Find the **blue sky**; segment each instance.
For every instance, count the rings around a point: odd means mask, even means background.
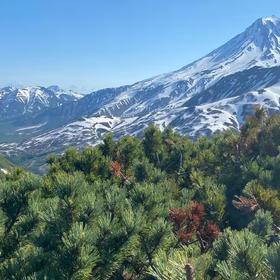
[[[177,69],[208,53],[242,31],[259,17],[273,15],[280,16],[280,9],[279,0],[147,0],[1,0],[0,5],[0,33],[1,37],[0,50],[1,57],[0,76],[0,85],[16,84],[29,85],[46,85],[57,84],[68,88],[74,86],[81,88],[91,89],[128,84],[159,74]]]

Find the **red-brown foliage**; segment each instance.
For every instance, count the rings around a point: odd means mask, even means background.
[[[120,163],[116,161],[113,161],[110,166],[110,171],[112,172],[113,176],[120,177],[122,177],[123,176],[122,171],[122,167]]]
[[[189,233],[183,230],[179,230],[177,233],[177,237],[179,241],[183,244],[188,244],[192,238],[192,234],[190,231]]]
[[[172,222],[173,222],[175,227],[178,229],[180,229],[184,222],[186,221],[187,217],[187,213],[186,209],[170,209],[169,213],[169,217]]]
[[[199,203],[195,202],[191,202],[186,208],[176,209],[171,209],[169,213],[169,217],[172,222],[174,226],[174,230],[176,234],[179,241],[183,244],[188,245],[194,242],[199,242],[201,246],[201,251],[206,251],[211,245],[214,240],[219,234],[219,230],[218,226],[210,222],[205,220],[206,213],[203,205]],[[196,236],[196,240],[192,239]]]
[[[113,176],[120,178],[123,182],[127,182],[127,183],[131,181],[131,178],[129,176],[125,175],[125,173],[123,171],[123,167],[118,161],[114,161],[112,162],[111,162],[110,166],[110,170]]]
[[[217,238],[220,232],[220,231],[217,225],[211,222],[206,222],[205,227],[204,225],[200,231],[201,236],[203,240],[205,240],[209,242],[213,242],[215,238]]]

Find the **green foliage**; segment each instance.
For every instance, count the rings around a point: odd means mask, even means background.
[[[280,265],[279,267],[280,259],[280,243],[277,243],[270,247],[269,246],[268,252],[267,259],[270,270],[272,273],[271,272],[272,277],[270,278],[275,279],[280,279]]]
[[[267,211],[259,210],[258,210],[253,221],[248,225],[249,230],[256,234],[257,235],[265,239],[270,235],[272,234],[272,230],[273,220],[271,213]]]
[[[259,204],[262,209],[270,211],[272,214],[275,222],[278,224],[280,223],[280,200],[279,191],[275,190],[275,189],[264,187],[256,182],[257,181],[253,181],[249,183],[248,183],[244,189],[244,192],[256,197],[257,200]]]
[[[280,252],[279,248],[280,202],[280,116],[268,117],[260,108],[243,126],[240,133],[229,131],[218,133],[210,138],[202,137],[193,141],[174,132],[169,128],[162,132],[152,125],[143,132],[143,139],[127,136],[115,142],[112,134],[106,135],[102,144],[95,147],[87,147],[81,151],[71,148],[60,156],[53,155],[48,158],[48,173],[41,177],[30,174],[20,169],[10,169],[8,174],[0,176],[0,279],[84,279],[117,280],[196,279],[279,279]]]
[[[184,247],[173,250],[167,255],[165,251],[160,251],[155,258],[154,266],[149,269],[150,273],[154,277],[159,280],[179,280],[186,279],[186,265],[189,265],[193,270],[193,275],[194,279],[207,279],[206,272],[211,258],[210,254],[200,255],[200,251],[198,247],[194,245],[188,247]]]
[[[227,256],[222,255],[223,260],[217,263],[216,268],[218,273],[221,275],[222,279],[249,279],[247,280],[256,279],[266,279],[268,271],[265,262],[267,252],[267,248],[260,238],[247,230],[243,230],[228,236],[218,243],[219,250],[222,246],[227,248]],[[220,245],[225,242],[227,244]]]
[[[162,159],[163,155],[163,141],[162,136],[160,132],[155,126],[151,125],[150,127],[145,130],[144,134],[143,145],[146,156],[150,159],[152,163],[159,167],[161,164]]]
[[[193,172],[191,175],[191,179],[193,186],[196,190],[196,194],[195,196],[196,200],[202,202],[204,205],[209,218],[217,223],[222,223],[224,218],[226,202],[225,191],[225,187],[214,182],[214,180],[210,177],[205,177],[201,176],[198,172]]]

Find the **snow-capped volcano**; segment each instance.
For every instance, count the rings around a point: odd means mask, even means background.
[[[275,17],[267,17],[259,19],[255,22],[242,33],[238,35],[221,47],[211,53],[207,56],[213,64],[218,64],[222,66],[239,64],[239,68],[242,70],[245,68],[256,66],[261,66],[270,67],[276,65],[280,62],[280,20]]]
[[[51,152],[61,151],[68,146],[75,146],[82,147],[87,144],[92,145],[100,142],[105,132],[112,131],[116,138],[126,134],[139,135],[143,129],[153,122],[161,128],[170,126],[180,133],[194,137],[211,133],[229,128],[238,130],[247,115],[252,113],[256,105],[263,106],[270,112],[280,112],[280,19],[274,16],[259,19],[241,33],[222,46],[200,59],[176,71],[161,75],[127,86],[96,91],[82,98],[73,95],[73,101],[62,102],[63,91],[55,86],[44,89],[44,96],[48,98],[42,98],[42,88],[36,88],[31,90],[5,89],[6,94],[0,93],[0,104],[1,112],[5,112],[4,117],[0,114],[0,130],[6,129],[7,124],[1,126],[1,120],[7,115],[9,111],[2,110],[2,101],[9,96],[25,104],[22,118],[8,127],[8,136],[1,139],[7,143],[0,144],[0,151],[8,154],[15,153],[28,153],[36,156]],[[44,104],[44,110],[39,107],[35,103]]]
[[[158,76],[135,84],[128,88],[128,90],[119,95],[116,101],[117,105],[120,100],[127,100],[139,95],[143,96],[143,91],[147,92],[152,89],[154,94],[148,97],[152,99],[161,100],[166,97],[170,97],[176,93],[172,101],[177,100],[179,102],[176,106],[185,102],[191,95],[206,89],[215,83],[224,76],[229,75],[258,66],[259,67],[271,67],[280,65],[280,19],[273,17],[267,17],[259,19],[255,22],[242,33],[238,35],[222,46],[200,59],[176,71]],[[158,95],[156,93],[156,88],[159,88]]]
[[[217,79],[218,78],[257,66],[264,67],[272,67],[280,64],[280,19],[274,16],[261,18],[256,21],[243,32],[232,39],[223,45],[202,58],[174,72],[161,76],[156,77],[154,81],[163,80],[169,80],[174,81],[174,79],[182,80],[187,79],[192,75],[194,82],[199,80],[199,77],[208,77],[206,83]]]

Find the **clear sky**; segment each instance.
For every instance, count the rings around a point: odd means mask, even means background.
[[[107,87],[128,84],[159,74],[177,69],[208,53],[242,31],[259,17],[273,15],[280,16],[280,5],[279,0],[0,0],[0,85],[16,84],[29,85],[46,85],[57,84],[68,88],[73,86],[89,89]]]

